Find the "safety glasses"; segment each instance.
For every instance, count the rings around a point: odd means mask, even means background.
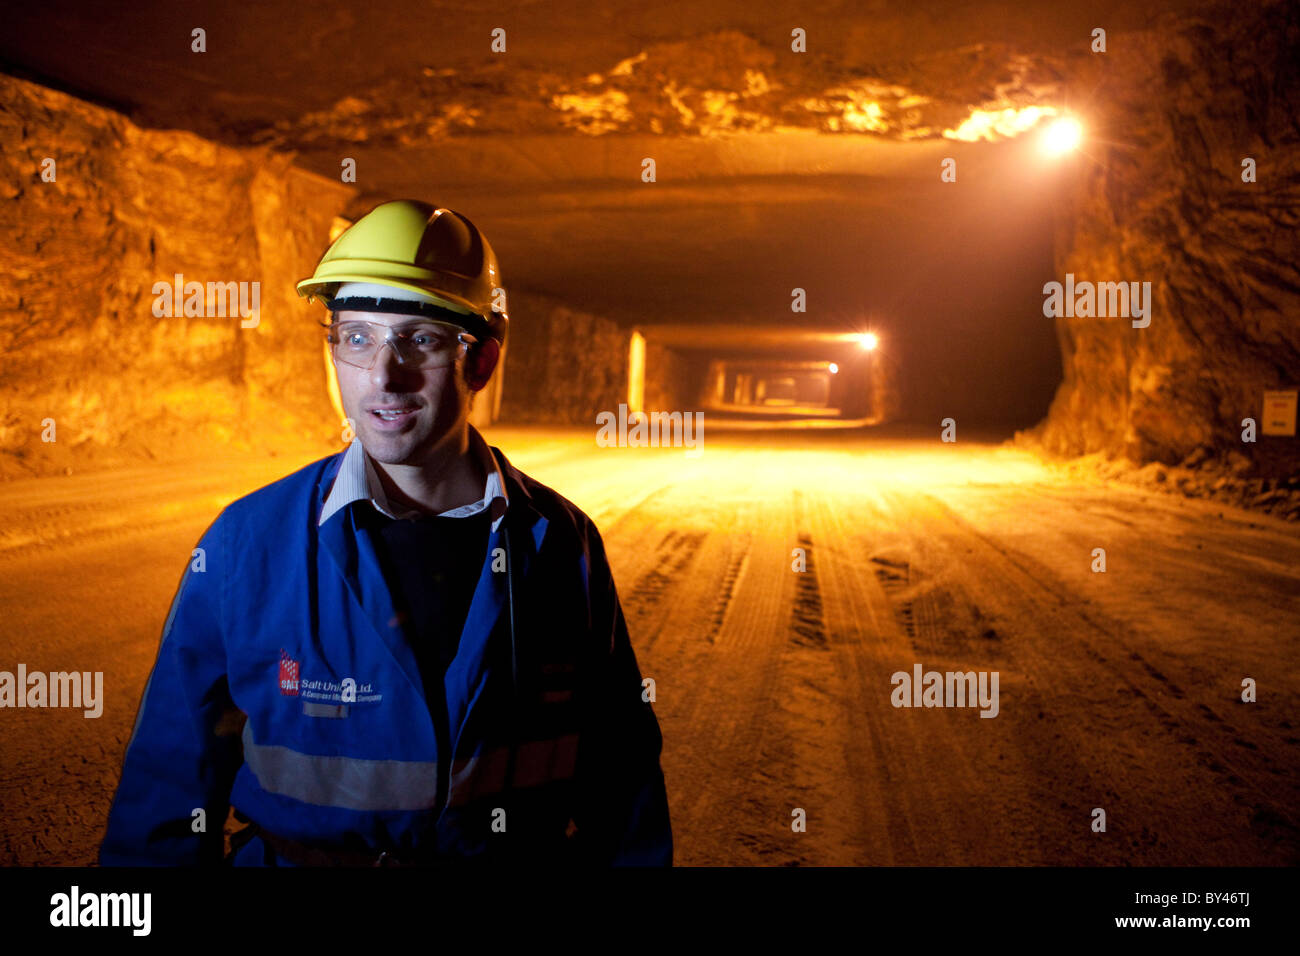
[[[419,369],[431,369],[454,364],[462,346],[467,348],[478,341],[474,336],[452,324],[426,320],[408,323],[396,327],[358,320],[347,320],[327,326],[327,337],[333,356],[340,362],[364,369],[372,368],[381,349],[386,345],[391,347],[404,367]]]

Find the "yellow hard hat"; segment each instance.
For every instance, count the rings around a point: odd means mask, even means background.
[[[331,244],[311,277],[296,284],[299,296],[323,299],[332,310],[342,302],[354,302],[335,298],[345,283],[365,283],[418,293],[429,302],[419,304],[429,313],[456,324],[479,336],[504,340],[508,324],[503,295],[499,312],[492,306],[502,283],[497,258],[488,241],[466,217],[449,209],[414,200],[400,200],[381,203],[357,221]],[[407,295],[394,298],[391,309],[371,298],[372,311],[412,311],[414,305]]]

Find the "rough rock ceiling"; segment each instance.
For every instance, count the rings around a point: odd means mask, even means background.
[[[708,135],[726,131],[804,129],[918,139],[958,128],[970,112],[1050,104],[1068,58],[1087,55],[1086,37],[1098,25],[1113,33],[1146,27],[1164,13],[1193,5],[1186,0],[1000,3],[983,0],[935,0],[808,3],[793,10],[781,0],[646,4],[638,0],[521,2],[490,7],[468,2],[383,2],[270,0],[254,4],[141,2],[114,7],[77,1],[22,5],[8,12],[0,53],[6,63],[124,108],[145,125],[179,126],[221,139],[291,146],[355,142],[416,145],[450,135],[553,132]],[[207,53],[190,52],[190,30],[207,30]],[[506,54],[489,53],[490,32],[506,29]],[[791,29],[805,29],[808,53],[790,52]]]

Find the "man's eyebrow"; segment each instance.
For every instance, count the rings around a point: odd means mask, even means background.
[[[404,329],[422,327],[435,329],[449,334],[456,330],[450,325],[427,319],[417,319],[413,321],[398,323],[391,326],[366,320],[350,319],[348,320],[339,320],[331,324],[336,326],[359,325],[371,326],[381,328]]]
[[[400,329],[414,328],[418,327],[423,328],[430,328],[437,331],[449,334],[457,330],[448,325],[431,320],[418,320],[410,322],[402,323],[390,327]]]

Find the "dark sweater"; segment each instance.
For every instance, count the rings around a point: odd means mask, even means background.
[[[450,754],[444,683],[445,672],[455,655],[486,555],[491,523],[490,509],[465,517],[422,516],[414,518],[391,519],[368,505],[360,506],[358,522],[371,537],[388,582],[394,605],[417,661],[441,754]],[[443,760],[439,776],[444,779],[451,760]]]

